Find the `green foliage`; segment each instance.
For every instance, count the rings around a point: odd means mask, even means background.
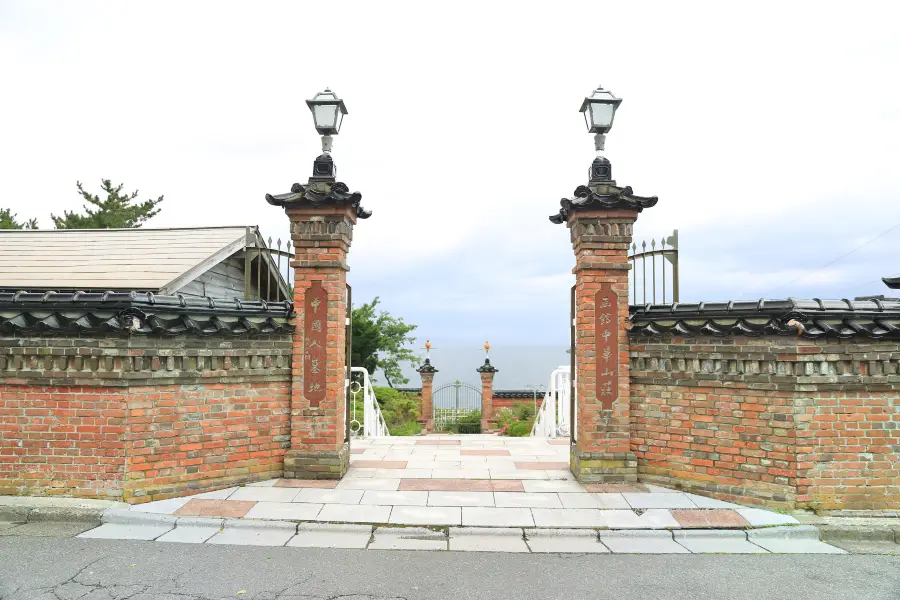
[[[417,421],[410,421],[394,427],[389,427],[390,434],[393,436],[415,436],[421,433],[422,427]]]
[[[11,209],[0,209],[0,229],[38,229],[37,222],[34,218],[21,222],[16,219],[16,214],[11,213]]]
[[[481,433],[481,428],[482,414],[480,410],[476,410],[467,413],[458,418],[458,423],[452,428],[455,429],[455,433],[464,434],[476,434]]]
[[[414,364],[418,362],[418,358],[409,346],[416,340],[409,335],[417,326],[405,324],[402,318],[396,318],[386,311],[379,311],[376,315],[376,308],[380,300],[377,296],[372,302],[366,303],[352,311],[352,342],[351,365],[364,367],[372,376],[377,368],[381,368],[391,389],[396,384],[404,385],[410,380],[403,376],[401,364],[406,362]]]
[[[386,424],[391,435],[417,435],[421,430],[421,426],[417,423],[420,415],[417,398],[412,394],[400,392],[390,387],[374,386],[374,391]]]
[[[524,437],[530,435],[535,419],[535,409],[533,403],[515,403],[512,408],[504,408],[499,411],[498,416],[498,425],[501,435],[516,437]]]
[[[56,229],[93,229],[116,228],[137,228],[161,211],[157,206],[163,201],[163,197],[134,203],[138,195],[137,190],[130,194],[121,194],[124,184],[114,186],[108,178],[101,181],[101,188],[106,194],[106,199],[102,201],[98,195],[92,195],[84,189],[80,182],[76,183],[78,191],[87,204],[84,208],[86,215],[81,215],[74,212],[64,211],[64,216],[60,217],[51,214]]]

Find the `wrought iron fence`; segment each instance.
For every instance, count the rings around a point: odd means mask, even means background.
[[[247,245],[244,252],[245,267],[244,272],[244,295],[246,299],[263,300],[269,302],[277,302],[293,299],[293,287],[291,261],[295,257],[290,240],[283,245],[282,240],[278,237],[274,247],[271,235],[266,242],[260,234],[248,233]]]
[[[679,302],[679,263],[678,232],[676,228],[671,236],[650,240],[649,247],[646,240],[632,245],[632,251],[628,258],[632,266],[632,304],[662,303],[663,304]],[[648,270],[648,258],[651,263]]]

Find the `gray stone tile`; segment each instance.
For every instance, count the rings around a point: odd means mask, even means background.
[[[373,541],[369,545],[369,549],[394,550],[447,550],[447,534],[441,531],[436,532],[425,528],[413,528],[379,527],[375,529]]]
[[[747,531],[748,541],[774,553],[821,554],[847,554],[844,550],[819,541],[819,531],[813,526],[780,526]]]
[[[426,506],[428,502],[428,491],[393,491],[367,490],[364,494],[360,502],[361,505],[402,506]]]
[[[798,523],[797,519],[789,515],[780,514],[772,511],[756,508],[740,508],[736,511],[753,526],[757,527],[761,526],[780,525],[789,525]]]
[[[295,488],[290,488],[274,487],[270,488],[258,487],[245,487],[237,490],[229,496],[228,500],[258,501],[256,502],[277,502],[290,503],[299,493],[301,489]]]
[[[209,539],[207,543],[214,544],[243,545],[272,546],[282,546],[295,535],[297,527],[294,523],[271,521],[248,521],[227,519],[224,524],[224,529]]]
[[[532,512],[536,527],[565,528],[580,528],[584,527],[593,528],[607,526],[603,515],[606,511],[595,509],[544,509],[534,508]]]
[[[714,530],[679,530],[673,532],[674,540],[693,553],[767,553],[764,549],[747,541],[746,531]]]
[[[525,492],[534,493],[587,493],[586,489],[576,481],[554,480],[548,480],[546,481],[524,481],[523,484]]]
[[[398,490],[400,483],[400,478],[385,479],[379,478],[377,479],[373,478],[369,479],[365,478],[345,478],[338,483],[335,489],[342,490],[373,490],[394,491]]]
[[[78,535],[79,538],[103,539],[146,540],[153,540],[173,529],[174,524],[168,525],[158,525],[137,523],[133,524],[106,523],[96,528],[84,532]]]
[[[535,529],[526,531],[527,543],[533,553],[608,553],[611,551],[599,542],[597,532],[590,529]]]
[[[744,508],[743,506],[736,504],[716,499],[695,494],[685,493],[685,494],[698,508],[705,509],[735,509]]]
[[[224,523],[224,519],[215,519],[184,517],[178,519],[175,528],[156,540],[160,542],[187,543],[204,543],[221,530]]]
[[[461,525],[461,511],[460,507],[434,507],[412,506],[394,506],[388,522],[392,524],[415,525]]]
[[[665,531],[600,531],[600,541],[614,553],[647,553],[652,554],[689,553],[689,551],[674,541],[671,532]]]
[[[449,491],[433,491],[428,493],[428,506],[481,506],[494,507],[494,494],[491,492],[471,492]]]
[[[563,508],[561,503],[557,494],[553,493],[534,493],[512,492],[494,492],[495,506],[500,507],[539,508]]]
[[[372,506],[333,504],[325,504],[315,519],[321,522],[373,523],[382,524],[388,522],[392,510],[392,506]]]
[[[300,490],[300,492],[292,501],[296,503],[346,504],[359,504],[366,490],[348,490],[326,489],[304,488]]]
[[[192,499],[205,499],[222,500],[226,499],[239,488],[235,487],[196,494],[189,497]]]
[[[651,484],[644,484],[650,493],[683,493],[680,490],[669,488]]]
[[[369,525],[357,525],[318,523],[301,523],[298,528],[297,535],[290,539],[286,546],[299,547],[340,548],[365,549],[371,538],[373,527]]]
[[[558,496],[564,508],[627,509],[631,509],[621,493],[559,493]]]
[[[516,528],[454,528],[449,529],[449,550],[454,551],[512,552],[530,552],[525,542],[522,529]]]
[[[161,514],[172,514],[192,499],[192,497],[183,497],[181,498],[174,498],[135,505],[131,506],[131,511]]]
[[[534,527],[535,525],[531,510],[526,508],[467,507],[462,507],[462,525],[480,527]]]
[[[285,520],[292,520],[301,521],[314,520],[322,508],[323,504],[280,502],[257,502],[246,514],[243,518],[248,519]]]
[[[681,527],[677,520],[673,517],[669,510],[663,509],[649,509],[639,515],[631,510],[607,510],[603,512],[607,527],[611,529],[656,529],[677,528]]]
[[[627,492],[622,494],[625,499],[632,508],[639,509],[692,509],[698,507],[684,493],[631,493]]]

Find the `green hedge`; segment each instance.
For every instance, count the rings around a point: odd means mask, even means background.
[[[533,403],[515,403],[512,408],[504,408],[499,411],[497,422],[500,429],[500,434],[513,437],[525,437],[530,435],[535,419],[535,412]]]

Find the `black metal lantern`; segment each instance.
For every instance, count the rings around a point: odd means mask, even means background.
[[[313,115],[315,126],[318,133],[323,136],[338,135],[341,125],[343,116],[347,114],[347,110],[343,101],[333,92],[327,88],[323,92],[317,93],[314,98],[306,101]]]
[[[602,89],[602,85],[593,91],[590,96],[585,98],[580,108],[580,112],[584,113],[585,121],[589,132],[597,134],[606,134],[612,127],[615,113],[622,99],[615,97],[610,91]]]

